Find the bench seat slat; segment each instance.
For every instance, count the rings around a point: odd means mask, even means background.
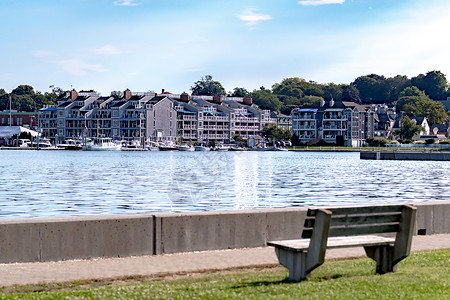
[[[340,248],[366,246],[393,245],[395,241],[395,238],[390,238],[381,236],[371,235],[360,235],[362,236],[340,237],[334,237],[328,238],[327,249]],[[296,240],[292,240],[272,241],[267,243],[268,245],[287,250],[297,252],[303,252],[308,250],[310,239],[298,239]]]

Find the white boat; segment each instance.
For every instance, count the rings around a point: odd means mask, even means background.
[[[198,145],[200,146],[194,146],[196,152],[197,151],[210,151],[210,148],[202,145]]]
[[[68,150],[82,150],[82,142],[79,140],[67,139],[66,138],[65,143],[59,144],[57,144],[57,148],[59,149]]]
[[[56,148],[55,147],[51,142],[50,139],[46,138],[40,138],[37,144],[37,138],[36,140],[31,143],[33,144],[31,144],[33,148],[46,149]]]
[[[158,143],[151,141],[147,143],[146,144],[146,148],[150,151],[158,151],[160,150],[159,147]]]
[[[117,151],[121,150],[121,144],[116,143],[110,138],[105,137],[103,138],[96,138],[88,142],[83,148],[83,150],[88,151]]]
[[[233,146],[231,147],[230,147],[229,151],[244,151],[246,150],[242,147],[237,146]]]
[[[214,148],[214,151],[227,151],[231,148],[230,147],[222,144],[218,145]]]
[[[185,145],[180,145],[176,146],[176,149],[180,151],[195,151],[195,148],[192,146],[184,144]]]

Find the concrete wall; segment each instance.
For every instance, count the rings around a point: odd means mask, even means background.
[[[58,218],[0,219],[0,263],[48,261],[101,257],[113,257],[194,251],[266,246],[266,241],[299,238],[302,230],[307,208],[280,208],[276,209],[166,214],[151,214],[88,216]],[[437,201],[433,202],[416,203],[417,211],[416,234],[431,234],[450,233],[450,201]]]
[[[0,221],[0,263],[17,262],[49,261],[101,257],[115,257],[135,255],[153,254],[153,215],[116,215],[110,216],[51,218],[23,219],[8,219]]]

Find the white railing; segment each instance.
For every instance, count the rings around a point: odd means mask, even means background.
[[[228,117],[218,116],[204,116],[204,120],[222,121],[228,121]]]

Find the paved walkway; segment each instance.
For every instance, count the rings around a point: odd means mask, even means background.
[[[229,250],[196,252],[150,256],[141,256],[118,258],[111,258],[54,262],[0,264],[0,286],[20,285],[29,284],[62,282],[79,280],[98,279],[107,279],[122,278],[128,276],[158,276],[174,274],[200,272],[211,270],[216,270],[260,266],[279,265],[272,246],[267,248],[253,248]],[[413,236],[412,251],[439,249],[450,249],[450,234],[443,235]],[[365,255],[363,248],[328,249],[326,259],[332,259],[358,257]]]

